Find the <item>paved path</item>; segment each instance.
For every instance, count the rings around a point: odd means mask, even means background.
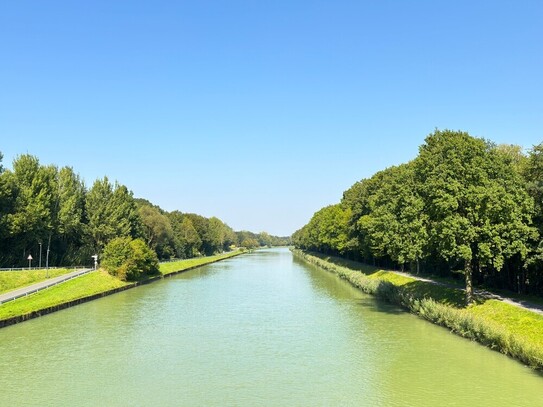
[[[88,273],[94,269],[81,269],[73,272],[69,273],[56,277],[45,280],[41,282],[12,291],[5,293],[0,295],[0,304],[13,300],[20,297],[25,296],[30,294],[77,277],[84,274]]]
[[[493,299],[505,302],[506,303],[523,308],[536,313],[543,315],[543,305],[520,299],[512,298],[491,292],[487,290],[481,289],[474,289],[474,295],[482,297],[486,299]],[[422,281],[446,287],[453,288],[465,291],[465,288],[453,284],[449,284],[418,276],[410,273],[397,271],[393,271],[394,273],[413,278]]]

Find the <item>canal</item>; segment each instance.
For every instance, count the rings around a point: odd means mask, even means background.
[[[197,269],[157,282],[0,330],[0,406],[375,406],[543,406],[543,377],[513,360],[462,338],[358,291],[335,276],[294,259],[288,250],[283,248],[258,251]]]

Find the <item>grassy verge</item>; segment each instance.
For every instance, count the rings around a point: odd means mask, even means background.
[[[243,251],[239,250],[212,256],[202,257],[180,260],[180,261],[161,263],[160,266],[160,271],[164,276],[175,273],[187,270],[203,265],[208,264],[228,258],[236,256],[243,253]]]
[[[242,250],[219,255],[183,260],[176,262],[162,263],[160,266],[161,276],[156,276],[137,282],[124,282],[103,271],[92,272],[28,296],[0,305],[0,327],[6,326],[65,308],[83,302],[98,298],[154,280],[163,276],[187,270],[241,254]]]
[[[468,307],[464,307],[464,293],[459,289],[446,287],[408,277],[389,271],[382,270],[352,262],[312,255],[296,249],[292,253],[308,262],[338,275],[366,293],[375,295],[390,302],[398,304],[415,314],[434,323],[448,328],[454,333],[479,342],[484,345],[515,358],[536,369],[543,370],[543,316],[510,304],[495,300],[480,300]]]
[[[43,270],[11,271],[4,271],[0,272],[0,294],[40,282],[46,280],[46,274],[48,274],[49,278],[55,277],[75,271],[74,269],[56,268],[55,269]]]
[[[68,281],[28,296],[3,304],[0,308],[0,320],[21,316],[28,315],[41,310],[88,297],[133,284],[121,281],[102,271],[96,271]]]

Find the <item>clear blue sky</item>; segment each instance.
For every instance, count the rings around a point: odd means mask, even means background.
[[[372,175],[376,171],[414,158],[426,135],[436,128],[458,129],[501,143],[515,143],[528,148],[543,141],[543,0],[469,1],[294,1],[41,1],[1,1],[0,6],[0,147],[7,168],[19,153],[38,155],[42,163],[73,166],[89,187],[95,179],[105,175],[128,186],[137,195],[165,208],[219,217],[236,230],[246,229],[287,236],[306,223],[316,209],[340,201],[342,192],[358,180]]]

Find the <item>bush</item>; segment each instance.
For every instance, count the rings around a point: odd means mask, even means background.
[[[107,244],[103,252],[101,266],[110,274],[124,281],[132,281],[137,280],[143,276],[157,274],[159,271],[158,259],[156,253],[147,246],[143,240],[139,239],[132,239],[128,237],[122,237],[114,239]]]

